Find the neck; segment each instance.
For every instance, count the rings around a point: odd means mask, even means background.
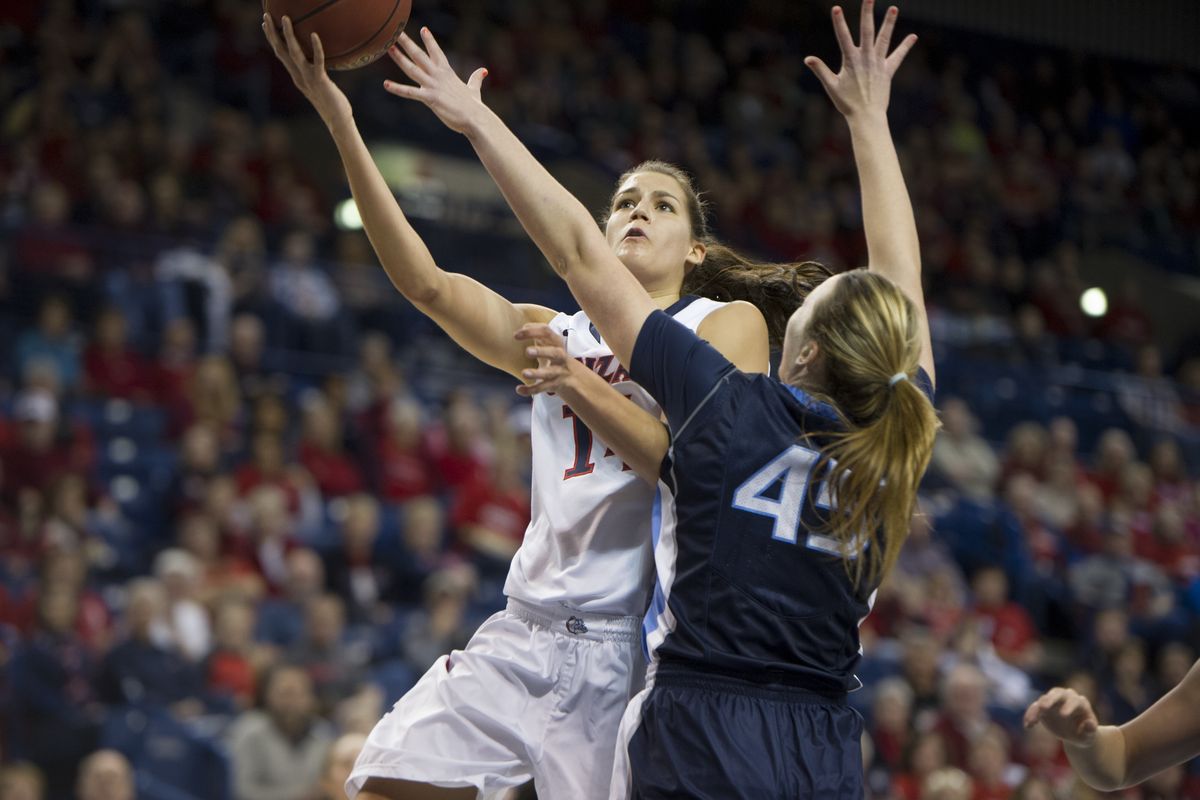
[[[652,300],[658,308],[663,309],[667,308],[679,300],[681,296],[679,289],[673,290],[663,290],[659,291],[649,290],[648,292]]]

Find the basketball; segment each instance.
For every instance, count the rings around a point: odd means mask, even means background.
[[[347,70],[362,67],[375,61],[397,40],[409,17],[413,0],[264,0],[264,9],[279,26],[284,15],[290,17],[298,41],[308,58],[312,58],[311,33],[317,33],[323,46],[326,68],[332,70]]]

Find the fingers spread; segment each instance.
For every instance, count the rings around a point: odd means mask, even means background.
[[[835,6],[832,11],[833,21],[835,32],[843,58],[844,63],[849,60],[851,56],[856,50],[853,39],[844,16],[844,13],[840,6]]]
[[[826,89],[830,91],[836,80],[836,76],[828,66],[820,58],[813,56],[809,56],[804,62],[816,76]]]
[[[419,84],[423,84],[429,81],[428,73],[422,69],[403,52],[394,45],[388,49],[388,54],[406,76]]]
[[[898,13],[897,6],[890,6],[885,13],[884,20],[874,44],[875,53],[878,57],[883,58],[887,56]]]
[[[874,0],[863,0],[860,15],[860,46],[865,49],[871,47],[875,41]]]
[[[406,33],[402,33],[398,41],[405,54],[415,63],[420,66],[423,71],[428,72],[432,71],[434,65],[428,54],[413,40]]]
[[[384,87],[385,91],[397,96],[407,99],[422,100],[420,87],[395,82],[388,80],[384,80]]]
[[[890,56],[887,57],[886,63],[889,74],[894,74],[917,41],[918,37],[914,34],[909,34],[901,43]]]
[[[427,51],[432,60],[436,63],[445,66],[449,66],[449,62],[437,41],[428,27],[422,27],[420,32]]]

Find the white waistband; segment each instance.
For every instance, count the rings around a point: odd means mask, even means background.
[[[631,616],[609,616],[575,610],[565,606],[551,607],[530,604],[510,597],[507,603],[507,611],[525,620],[554,632],[589,640],[631,642],[635,641],[641,629],[641,619]]]

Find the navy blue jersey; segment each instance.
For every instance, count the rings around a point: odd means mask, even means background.
[[[841,428],[835,409],[769,376],[741,373],[715,349],[661,311],[647,318],[636,342],[629,373],[663,408],[672,432],[671,451],[664,462],[653,516],[657,583],[644,628],[647,655],[657,660],[687,663],[702,670],[789,683],[827,694],[839,694],[858,687],[853,672],[861,654],[857,627],[870,610],[875,587],[851,584],[838,542],[820,534],[829,499],[826,469],[818,470],[823,435]],[[918,377],[926,393],[933,393],[926,373]]]

